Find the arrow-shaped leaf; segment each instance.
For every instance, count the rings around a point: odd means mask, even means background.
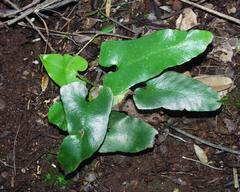
[[[83,58],[79,56],[73,56],[66,54],[62,55],[58,54],[44,54],[46,55],[41,55],[40,58],[43,64],[49,75],[53,80],[54,82],[60,86],[66,85],[66,84],[77,81],[81,81],[81,80],[77,78],[78,71],[84,71],[87,69],[88,65],[87,61]]]
[[[154,33],[148,36],[145,36],[135,40],[117,41],[107,41],[102,44],[100,52],[100,66],[109,67],[116,65],[118,71],[107,74],[104,79],[104,85],[109,87],[112,89],[114,96],[122,93],[132,86],[138,83],[143,82],[159,74],[167,68],[182,64],[197,56],[205,50],[208,44],[213,40],[213,34],[207,31],[195,30],[190,31],[190,32],[166,29]]]
[[[126,152],[133,153],[141,151],[145,149],[153,146],[155,136],[157,132],[152,126],[139,119],[129,116],[119,112],[111,112],[108,125],[109,130],[106,134],[105,140],[98,152],[104,153],[117,152]],[[65,119],[65,115],[63,109],[62,103],[57,101],[50,109],[48,115],[49,121],[57,126],[61,126],[64,119]],[[65,138],[64,142],[66,143],[63,150],[69,151],[68,146],[71,146],[70,142],[76,142],[80,143],[81,141],[78,136],[74,135],[74,137]],[[75,150],[80,150],[79,148],[75,148]],[[77,159],[74,155],[73,159]],[[54,111],[57,110],[57,112]]]
[[[88,158],[94,154],[98,149],[102,143],[106,134],[109,116],[111,110],[113,97],[110,88],[101,87],[97,98],[90,102],[86,101],[86,97],[88,93],[86,86],[81,82],[74,82],[64,86],[60,89],[61,99],[63,103],[65,113],[65,117],[67,122],[67,129],[70,135],[65,138],[60,148],[58,159],[68,173],[74,171],[79,165],[82,161]]]
[[[217,92],[216,92],[209,87],[199,81],[178,73],[174,72],[165,72],[160,76],[147,82],[147,86],[143,88],[138,88],[135,93],[134,100],[138,109],[156,109],[162,107],[166,109],[175,110],[182,110],[186,109],[188,111],[213,111],[217,109],[221,106],[221,103],[219,102],[220,98]]]
[[[147,148],[149,148],[153,146],[155,136],[157,132],[153,127],[141,120],[124,114],[125,113],[116,112],[112,112],[110,116],[109,125],[109,130],[106,135],[106,137],[99,151],[99,152],[103,153],[116,152],[124,152],[133,153],[141,151]]]
[[[58,126],[58,127],[64,131],[67,131],[67,123],[65,117],[64,110],[62,102],[58,101],[60,102],[56,102],[49,108],[48,115],[48,121],[53,124]]]

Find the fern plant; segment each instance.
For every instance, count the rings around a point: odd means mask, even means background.
[[[128,115],[119,111],[112,111],[113,105],[120,101],[128,94],[130,89],[134,92],[133,99],[138,109],[143,110],[149,110],[161,108],[173,110],[202,111],[212,111],[216,110],[221,106],[218,93],[200,82],[184,75],[173,71],[167,71],[168,68],[184,64],[193,58],[204,52],[213,39],[212,33],[200,30],[193,30],[189,32],[168,29],[155,32],[150,35],[133,40],[119,40],[103,42],[100,49],[99,64],[103,67],[109,67],[116,66],[117,71],[107,73],[103,78],[103,84],[93,87],[89,90],[86,86],[86,82],[78,78],[78,72],[86,71],[88,66],[87,62],[84,58],[77,56],[54,54],[41,55],[40,58],[46,70],[51,78],[60,88],[60,101],[54,103],[50,108],[48,114],[49,121],[68,133],[60,147],[58,158],[59,162],[67,173],[74,171],[84,159],[90,158],[95,152],[104,153],[111,153],[115,152],[134,153],[141,151],[147,148],[153,147],[155,137],[157,133],[156,129],[142,120]],[[146,86],[140,86],[143,81]]]

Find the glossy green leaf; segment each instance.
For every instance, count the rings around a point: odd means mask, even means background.
[[[101,32],[108,33],[109,33],[113,32],[115,25],[114,24],[110,24],[108,25],[102,29],[101,28]]]
[[[110,67],[114,65],[117,67],[117,71],[107,74],[104,79],[104,86],[110,87],[112,89],[114,96],[122,93],[132,86],[138,83],[143,82],[159,74],[167,68],[182,64],[197,56],[205,50],[208,44],[213,40],[213,34],[207,31],[195,30],[190,31],[190,32],[166,29],[154,33],[148,36],[145,36],[135,40],[117,41],[107,41],[102,44],[100,52],[100,65],[106,67]]]
[[[138,109],[156,109],[162,107],[166,109],[175,110],[199,111],[213,111],[217,109],[221,106],[219,94],[206,85],[197,80],[191,78],[179,73],[173,72],[165,72],[160,76],[147,82],[147,86],[143,88],[139,88],[135,91],[134,100],[136,105]]]
[[[48,115],[48,121],[53,124],[58,126],[58,127],[64,131],[67,131],[67,124],[65,118],[64,110],[62,102],[58,101],[60,102],[56,102],[49,108]]]
[[[64,141],[60,148],[60,151],[58,157],[59,161],[63,166],[67,173],[74,171],[79,165],[82,161],[88,158],[94,154],[98,149],[102,143],[106,134],[109,116],[111,110],[113,97],[110,88],[100,87],[98,96],[90,102],[86,101],[88,91],[85,85],[81,82],[74,82],[64,86],[60,89],[61,99],[63,103],[65,113],[65,117],[67,122],[67,129],[70,135],[64,139]]]
[[[82,138],[85,135],[81,135],[79,132],[79,134],[73,135],[69,135],[66,137],[65,137],[63,142],[60,147],[60,149],[58,155],[58,161],[61,163],[64,168],[64,169],[67,174],[73,172],[79,165],[83,160],[89,157],[89,152],[86,150],[84,150],[83,146],[87,146],[89,144],[85,141],[87,140]]]
[[[109,125],[109,129],[106,135],[106,137],[103,144],[100,149],[99,152],[103,153],[116,152],[124,152],[133,153],[141,151],[147,148],[153,147],[155,137],[157,133],[157,132],[153,127],[141,120],[124,114],[125,113],[116,112],[112,112],[110,116]]]
[[[43,64],[48,74],[52,79],[54,82],[60,86],[66,85],[66,84],[77,81],[82,81],[78,78],[77,77],[78,71],[84,71],[87,69],[88,65],[87,61],[83,58],[79,56],[73,56],[66,54],[62,55],[58,54],[46,54],[40,56],[41,61]]]

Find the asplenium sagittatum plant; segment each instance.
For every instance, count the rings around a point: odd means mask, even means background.
[[[72,172],[86,159],[90,157],[96,152],[103,153],[111,153],[115,152],[134,153],[141,151],[147,148],[153,147],[155,137],[157,133],[156,129],[142,120],[129,116],[122,112],[112,110],[113,105],[127,94],[130,88],[133,92],[133,99],[138,109],[143,110],[149,110],[161,108],[173,110],[202,111],[213,111],[217,109],[221,106],[219,95],[209,87],[198,81],[179,73],[172,71],[167,71],[166,69],[183,64],[202,53],[212,41],[213,36],[209,31],[193,30],[189,32],[166,29],[151,34],[134,40],[129,40],[123,41],[119,40],[109,41],[102,43],[100,51],[99,62],[100,66],[105,67],[116,66],[117,70],[106,74],[103,78],[103,84],[95,86],[90,89],[86,87],[86,82],[78,78],[78,71],[83,72],[87,70],[88,64],[84,58],[77,56],[54,54],[41,55],[40,58],[47,72],[52,79],[60,88],[60,100],[54,103],[50,108],[48,114],[49,121],[68,133],[60,147],[58,158],[66,173]],[[146,86],[140,86],[142,82],[144,82]]]

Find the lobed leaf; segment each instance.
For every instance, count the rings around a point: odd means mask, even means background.
[[[108,127],[109,131],[106,134],[105,140],[99,150],[99,152],[103,153],[118,152],[126,152],[133,153],[141,151],[145,149],[153,146],[154,138],[157,132],[152,126],[139,119],[126,115],[123,113],[114,111],[116,112],[111,112],[109,120]],[[62,124],[63,118],[65,118],[64,110],[58,110],[58,112],[53,114],[54,113],[49,113],[49,121],[54,124],[58,126]],[[71,151],[71,142],[80,143],[79,135],[74,135],[74,137],[69,137],[64,140],[64,145],[62,150]],[[57,102],[50,108],[56,108],[63,107],[61,102]],[[75,147],[75,150],[80,150],[80,145],[77,147]],[[52,115],[55,118],[52,121]],[[75,155],[72,159],[76,159]]]
[[[150,35],[139,38],[140,39],[121,41],[109,41],[102,43],[100,53],[100,65],[106,67],[110,67],[114,65],[117,67],[117,71],[107,74],[104,78],[104,86],[110,87],[114,95],[118,95],[122,93],[132,86],[138,83],[143,82],[159,74],[164,70],[170,67],[183,64],[204,51],[209,43],[211,43],[213,36],[209,31],[193,30],[189,32],[167,29],[165,30],[161,30]]]
[[[78,81],[82,81],[78,78],[77,77],[78,71],[84,71],[87,69],[88,65],[87,61],[83,58],[79,56],[73,56],[66,54],[62,55],[58,54],[45,54],[40,56],[40,59],[49,75],[51,78],[57,85],[62,86],[72,82]]]
[[[67,129],[70,135],[65,138],[62,144],[58,155],[58,159],[68,173],[74,171],[79,165],[82,161],[88,158],[94,154],[99,148],[103,141],[107,131],[107,127],[108,123],[109,115],[111,111],[113,97],[110,88],[101,87],[97,98],[90,102],[86,101],[88,91],[85,85],[81,82],[74,82],[64,86],[60,89],[61,99],[64,107],[66,122],[67,120]]]
[[[147,82],[147,86],[143,88],[139,88],[135,90],[134,100],[136,105],[138,109],[155,109],[163,107],[163,108],[173,110],[182,110],[186,109],[188,111],[213,111],[217,109],[221,106],[219,94],[206,85],[197,80],[191,78],[179,73],[169,71],[164,73],[160,76]]]
[[[116,152],[122,152],[135,153],[143,150],[147,148],[153,147],[154,139],[157,133],[157,132],[153,127],[141,120],[127,115],[123,113],[117,112],[112,112],[110,116],[109,125],[109,130],[107,133],[104,141],[103,144],[99,150],[99,152],[103,153]]]
[[[58,101],[60,102],[56,102],[49,108],[48,115],[48,121],[53,124],[59,127],[61,130],[66,131],[67,131],[67,123],[65,117],[64,110],[62,102]]]

